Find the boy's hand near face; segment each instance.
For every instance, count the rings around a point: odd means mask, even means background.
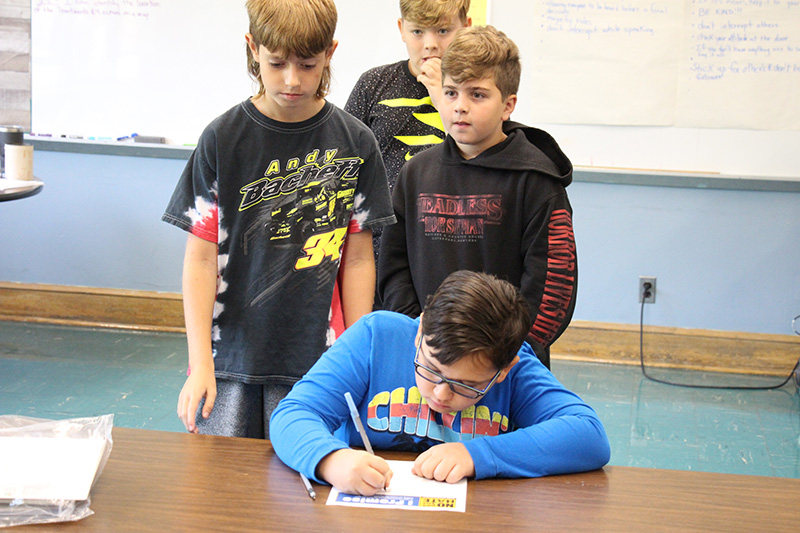
[[[393,474],[387,462],[382,458],[364,451],[345,448],[331,453],[322,459],[317,467],[317,474],[341,492],[366,496],[372,496],[378,491],[388,487]]]
[[[422,64],[420,73],[416,80],[424,84],[431,98],[434,107],[438,110],[438,103],[442,94],[441,58],[430,58]]]
[[[413,474],[429,479],[451,483],[455,483],[466,477],[471,477],[475,475],[474,463],[470,454],[462,443],[444,443],[433,446],[418,456],[415,461],[412,470]]]

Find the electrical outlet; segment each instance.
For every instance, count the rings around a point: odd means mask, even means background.
[[[651,277],[639,276],[638,301],[640,303],[655,303],[656,299],[656,277]]]

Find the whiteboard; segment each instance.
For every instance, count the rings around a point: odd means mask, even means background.
[[[494,0],[488,3],[488,21],[511,36],[521,49],[523,72],[517,108],[512,119],[549,130],[577,166],[697,172],[800,179],[800,134],[787,112],[766,116],[759,105],[779,103],[778,109],[800,112],[800,54],[799,9],[797,0],[619,0],[573,1],[543,0]],[[211,119],[252,94],[254,87],[246,72],[244,35],[248,24],[242,0],[32,0],[32,132],[112,139],[132,134],[165,136],[171,144],[192,144]],[[712,99],[717,109],[700,104],[682,105],[682,95],[698,89],[685,86],[680,76],[701,73],[691,62],[687,72],[684,58],[691,49],[692,26],[712,19],[691,11],[698,8],[744,10],[757,5],[779,19],[788,40],[781,62],[789,70],[763,87],[739,83],[730,75],[722,80],[729,92]],[[330,100],[341,107],[362,71],[407,57],[397,29],[398,0],[337,0],[339,46],[332,60],[333,78]],[[600,40],[600,31],[594,32],[587,47],[586,31],[609,20],[624,21],[627,28],[650,27],[660,30],[658,42],[644,42],[633,32],[616,31],[615,39]],[[612,98],[598,101],[604,81],[615,81]],[[560,18],[563,30],[546,32],[541,25],[553,23]],[[628,10],[611,18],[601,16],[604,8]],[[615,68],[635,50],[633,67]],[[741,115],[763,119],[760,124],[741,122]],[[736,20],[753,20],[751,12],[736,13]],[[634,98],[620,88],[641,87]],[[725,62],[702,63],[713,70]],[[670,17],[658,11],[667,5]],[[592,74],[587,83],[579,74]],[[739,122],[715,123],[722,118]]]
[[[521,88],[514,118],[543,128],[552,133],[575,164],[592,167],[715,173],[725,175],[800,179],[800,2],[793,0],[609,0],[577,1],[539,0],[523,8],[520,1],[494,1],[490,18],[493,24],[504,31],[520,46],[523,65]]]
[[[113,138],[133,134],[164,136],[176,143],[193,143],[209,120],[253,93],[246,69],[244,34],[248,31],[243,1],[211,0],[32,0],[32,132],[103,138]]]
[[[249,28],[243,0],[32,0],[32,132],[108,140],[133,134],[160,136],[175,144],[192,144],[212,119],[252,94],[257,87],[247,74],[245,35]],[[336,36],[340,43],[332,64],[334,78],[330,99],[342,107],[359,75],[366,67],[401,59],[405,53],[396,25],[398,7],[394,1],[360,2],[356,0],[338,0],[339,21]]]

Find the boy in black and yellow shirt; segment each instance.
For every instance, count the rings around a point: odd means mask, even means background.
[[[401,15],[398,26],[409,55],[409,59],[370,69],[361,76],[348,98],[345,110],[366,124],[373,132],[378,140],[391,190],[404,163],[422,150],[442,142],[446,134],[435,105],[441,92],[441,58],[458,29],[472,25],[467,15],[471,0],[399,0]],[[377,259],[379,251],[381,230],[376,227],[373,231],[373,245]]]

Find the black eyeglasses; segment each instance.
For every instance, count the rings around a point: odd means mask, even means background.
[[[422,339],[423,335],[420,333],[419,340],[416,346],[414,364],[416,373],[424,379],[434,384],[447,383],[451,390],[455,393],[471,399],[475,399],[484,395],[494,383],[500,374],[499,369],[485,388],[480,390],[460,382],[446,378],[437,372],[418,362]]]

